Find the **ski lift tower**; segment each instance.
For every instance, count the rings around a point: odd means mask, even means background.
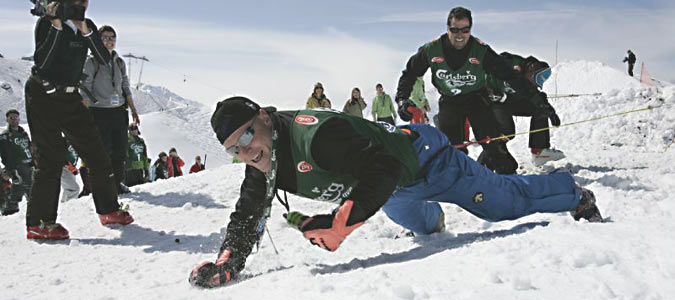
[[[141,66],[139,71],[139,75],[138,82],[137,81],[136,89],[138,89],[140,85],[144,63],[145,61],[149,62],[149,60],[144,56],[140,57],[129,53],[122,56],[130,59],[134,59],[137,63],[137,60],[141,60]],[[129,76],[131,82],[131,62],[129,65]]]

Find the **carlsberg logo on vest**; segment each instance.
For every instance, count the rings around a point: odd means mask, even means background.
[[[478,78],[467,70],[465,75],[459,74],[454,74],[447,71],[448,70],[440,69],[436,71],[436,77],[445,81],[448,87],[461,87],[467,85],[474,85]]]

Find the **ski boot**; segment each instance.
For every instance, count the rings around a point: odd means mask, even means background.
[[[589,222],[604,222],[598,208],[595,203],[596,199],[593,192],[589,190],[582,187],[578,187],[581,192],[581,200],[578,206],[574,210],[570,211],[571,216],[577,221],[578,221],[582,218],[587,220]]]

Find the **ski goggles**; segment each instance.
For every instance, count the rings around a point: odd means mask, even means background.
[[[254,122],[241,134],[236,143],[236,144],[230,147],[226,148],[226,152],[233,157],[237,156],[240,152],[240,147],[245,147],[250,145],[253,139],[255,132],[254,128],[253,127],[255,120],[254,121]]]
[[[456,34],[461,32],[462,33],[468,33],[471,31],[471,27],[469,26],[461,28],[453,27],[449,27],[448,25],[448,30],[452,33]]]
[[[549,67],[538,72],[534,75],[534,79],[535,83],[538,87],[543,88],[543,85],[546,80],[551,76],[551,70]]]

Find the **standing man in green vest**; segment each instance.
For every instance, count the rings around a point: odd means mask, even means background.
[[[140,137],[140,132],[137,124],[132,122],[129,127],[126,167],[125,185],[129,187],[144,183],[149,181],[149,165],[147,153],[147,147],[143,138]]]
[[[237,277],[253,247],[261,238],[277,189],[303,197],[337,205],[333,212],[311,216],[289,210],[284,216],[288,224],[298,229],[309,242],[325,250],[336,251],[348,235],[381,209],[395,222],[417,234],[429,234],[445,230],[444,214],[438,202],[453,203],[482,219],[494,222],[515,219],[538,212],[570,212],[576,220],[583,218],[593,222],[602,221],[592,192],[576,185],[569,172],[524,176],[495,174],[450,145],[444,134],[427,124],[411,124],[398,127],[332,111],[307,110],[295,111],[277,111],[272,107],[261,108],[258,104],[244,97],[233,97],[218,103],[211,120],[212,127],[226,152],[246,163],[245,178],[241,186],[239,199],[231,215],[224,241],[216,262],[204,262],[193,269],[189,276],[189,282],[197,286],[210,288],[224,285]],[[290,206],[279,197],[288,211]]]
[[[30,138],[25,130],[19,125],[20,121],[20,115],[17,110],[13,109],[6,111],[7,129],[0,134],[0,154],[7,173],[12,182],[10,195],[4,204],[0,205],[0,209],[3,215],[10,215],[19,211],[18,204],[22,199],[25,193],[27,199],[29,197],[32,180],[34,163]]]
[[[384,92],[382,84],[378,83],[376,86],[376,95],[373,100],[372,108],[371,113],[373,117],[373,121],[378,122],[376,121],[385,122],[395,126],[397,117],[396,116],[396,112],[392,100],[390,96]]]
[[[486,88],[486,74],[491,74],[500,79],[506,81],[516,90],[520,92],[537,107],[543,106],[546,95],[531,87],[525,78],[515,72],[486,44],[471,35],[472,21],[471,11],[462,7],[456,7],[450,11],[447,21],[447,33],[419,48],[418,52],[410,58],[399,80],[396,98],[399,108],[398,112],[403,120],[410,120],[412,115],[407,108],[414,105],[409,99],[413,85],[419,76],[423,76],[427,69],[432,69],[432,82],[441,95],[439,102],[438,128],[447,135],[452,145],[462,145],[464,136],[464,123],[467,116],[472,126],[475,138],[479,140],[501,136],[502,134],[491,110]],[[504,142],[482,143],[483,148],[495,162],[497,174],[514,174],[518,164],[508,151]]]

